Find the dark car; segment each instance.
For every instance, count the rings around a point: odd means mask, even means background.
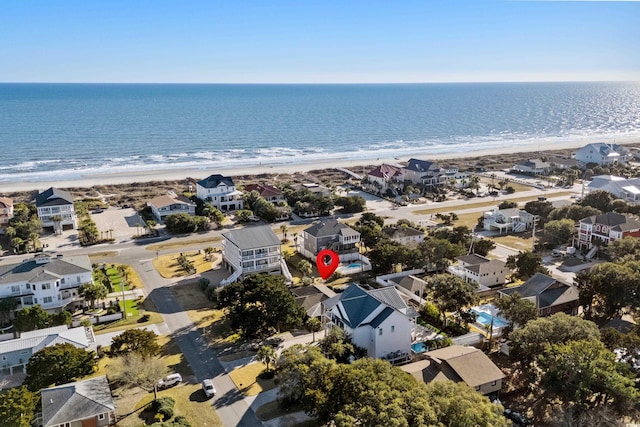
[[[528,426],[530,425],[530,421],[522,414],[513,410],[509,409],[505,409],[504,412],[504,416],[508,419],[512,421],[515,425],[520,426]]]

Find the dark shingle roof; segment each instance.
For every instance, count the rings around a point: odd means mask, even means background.
[[[202,180],[197,182],[198,185],[204,188],[215,188],[221,184],[228,186],[235,186],[231,177],[226,177],[219,174],[214,174]]]
[[[580,220],[581,223],[590,224],[597,224],[606,225],[610,227],[621,226],[621,229],[618,231],[624,231],[630,229],[636,229],[640,228],[640,222],[636,219],[626,215],[613,212],[607,212],[607,213],[596,215],[589,217]]]
[[[250,184],[245,186],[245,192],[257,191],[262,197],[273,197],[280,196],[283,194],[281,190],[271,185],[267,184]]]
[[[332,236],[341,234],[357,234],[357,232],[349,227],[348,225],[340,223],[340,222],[333,218],[325,220],[315,223],[303,231],[306,233],[317,238],[324,237]]]
[[[518,287],[503,289],[505,290],[500,291],[507,294],[511,294],[515,292],[519,293],[521,297],[525,298],[539,295],[550,286],[556,282],[557,280],[549,276],[545,275],[541,273],[537,273],[529,279],[522,285]]]
[[[491,261],[487,258],[476,254],[468,254],[470,255],[466,255],[458,257],[457,258],[457,259],[467,264],[472,265],[476,265],[478,264],[490,262]]]
[[[115,406],[106,376],[102,376],[41,390],[42,404],[42,422],[44,427],[56,426],[64,423],[92,418],[98,415],[115,411]]]
[[[35,200],[36,202],[36,207],[54,206],[63,205],[73,204],[74,199],[69,192],[52,187],[37,195]]]
[[[37,264],[35,260],[26,261],[18,264],[12,264],[0,266],[0,285],[18,282],[35,282],[47,280],[55,280],[63,276],[85,273],[91,270],[91,264],[88,256],[78,256],[76,257],[53,258],[47,263]]]
[[[429,170],[434,168],[435,164],[431,161],[427,161],[410,158],[408,165],[403,168],[417,172],[425,172]]]
[[[266,225],[247,227],[222,233],[223,237],[233,243],[239,248],[243,250],[266,247],[280,245],[280,241],[276,235],[270,227]]]
[[[424,232],[415,229],[410,227],[402,226],[387,226],[381,230],[391,238],[401,238],[413,236],[417,236],[424,235]]]

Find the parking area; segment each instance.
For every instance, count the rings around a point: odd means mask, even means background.
[[[98,213],[92,213],[91,218],[96,224],[98,230],[101,234],[104,233],[104,238],[113,238],[117,242],[129,240],[135,236],[144,232],[144,221],[133,208],[110,208]]]

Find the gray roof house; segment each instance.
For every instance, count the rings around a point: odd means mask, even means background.
[[[534,303],[538,311],[538,317],[545,317],[560,312],[576,315],[579,306],[578,295],[578,290],[575,286],[564,283],[554,278],[541,273],[537,273],[520,286],[502,289],[498,293],[500,297],[518,293],[522,299],[526,299]]]
[[[41,390],[42,412],[42,423],[43,427],[77,426],[100,427],[111,425],[116,422],[116,408],[106,376],[101,376],[49,388]]]
[[[202,200],[207,201],[217,208],[224,211],[240,209],[243,209],[243,205],[242,192],[237,190],[231,177],[226,177],[219,174],[214,174],[202,180],[196,182],[196,196]]]
[[[68,343],[88,351],[96,351],[96,343],[92,328],[88,327],[83,327],[69,328],[65,325],[59,326],[21,333],[19,338],[0,342],[0,372],[9,372],[9,376],[15,373],[24,373],[29,359],[36,352],[44,348],[58,344],[64,343]]]
[[[321,284],[314,284],[314,285],[295,287],[290,289],[295,298],[296,303],[305,309],[306,312],[309,317],[322,317],[322,302],[336,295],[336,293],[325,285]]]
[[[476,283],[480,285],[480,288],[485,287],[495,287],[504,286],[507,274],[512,273],[506,266],[506,262],[495,259],[491,259],[475,254],[469,254],[457,258],[458,264],[449,266],[449,272],[462,278],[468,283]]]
[[[351,252],[357,252],[356,244],[360,241],[360,233],[354,230],[347,225],[339,222],[333,218],[329,218],[317,222],[301,232],[300,236],[300,246],[299,250],[304,256],[315,260],[315,256],[323,249],[330,249],[340,254]]]
[[[366,349],[369,357],[382,358],[392,363],[405,361],[409,358],[412,335],[418,313],[412,307],[407,304],[394,287],[388,287],[368,291],[356,284],[351,284],[341,293],[322,302],[326,328],[340,327],[350,336],[355,344]]]
[[[616,144],[609,144],[602,142],[597,143],[591,143],[577,150],[575,154],[575,159],[585,165],[589,163],[593,163],[604,166],[618,163],[625,164],[630,156],[629,151],[626,147]]]
[[[512,167],[512,171],[519,173],[529,174],[536,175],[540,175],[547,174],[551,170],[552,166],[551,164],[540,159],[530,159],[517,164]]]
[[[625,200],[631,203],[636,203],[640,201],[640,178],[628,178],[610,175],[599,175],[592,178],[591,182],[587,186],[587,190],[590,192],[600,190],[608,192],[616,198]]]
[[[410,181],[415,184],[421,183],[427,185],[435,185],[443,183],[440,178],[444,173],[436,163],[432,161],[428,161],[411,158],[406,166],[401,170],[403,179],[407,181]]]
[[[628,214],[621,214],[614,212],[609,212],[581,219],[579,222],[578,239],[578,246],[582,249],[590,249],[596,246],[606,246],[613,241],[628,237],[640,238],[640,219]]]
[[[399,367],[419,380],[425,382],[450,380],[456,382],[465,382],[468,386],[485,395],[500,391],[502,387],[502,381],[506,376],[481,350],[471,347],[454,345],[423,353],[426,359]]]
[[[74,199],[72,195],[66,191],[52,187],[38,194],[35,199],[37,214],[43,224],[43,227],[53,227],[55,232],[59,234],[65,225],[70,225],[73,229],[77,229],[77,218],[74,207]],[[62,221],[56,223],[51,219],[55,217],[60,217]]]
[[[155,197],[147,202],[147,206],[151,207],[152,213],[158,222],[162,223],[167,215],[180,213],[185,213],[191,216],[194,216],[196,211],[196,204],[192,201],[182,195],[178,195],[172,191],[167,194]]]
[[[384,233],[393,241],[401,244],[407,246],[416,247],[420,242],[424,241],[425,233],[422,231],[406,226],[387,226],[382,229],[383,233]]]
[[[59,310],[71,304],[80,307],[84,305],[84,300],[79,294],[79,288],[83,283],[93,283],[91,260],[85,255],[65,257],[60,253],[55,257],[47,253],[38,253],[32,259],[27,259],[20,263],[8,264],[0,266],[0,298],[15,298],[19,304],[17,309],[39,304],[46,310]]]
[[[258,226],[251,226],[223,233],[222,253],[223,259],[223,267],[233,273],[220,283],[226,285],[253,273],[260,273],[281,274],[287,268],[282,259],[280,248],[281,242],[268,224]],[[287,269],[285,275],[289,274]]]

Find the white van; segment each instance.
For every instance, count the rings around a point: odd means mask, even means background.
[[[171,374],[160,380],[159,380],[157,385],[158,389],[164,389],[178,384],[182,382],[182,378],[180,374],[178,373],[173,373],[175,374]]]

